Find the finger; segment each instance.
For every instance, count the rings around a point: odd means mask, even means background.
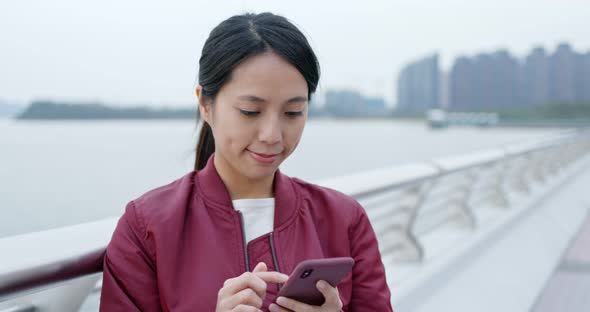
[[[235,278],[230,279],[226,280],[223,287],[220,291],[219,295],[227,297],[232,296],[237,293],[244,289],[249,288],[253,289],[260,297],[264,297],[265,293],[266,293],[267,285],[265,281],[256,274],[268,273],[266,272],[256,273],[246,272],[241,275]]]
[[[269,307],[269,311],[272,312],[291,312],[291,310],[288,310],[276,304],[272,303]]]
[[[290,276],[274,271],[270,271],[272,272],[261,272],[255,273],[255,275],[265,282],[270,283],[283,283],[287,281],[289,277]]]
[[[225,299],[222,306],[229,307],[236,307],[240,305],[252,306],[258,309],[262,307],[263,300],[253,289],[247,288],[232,296]]]
[[[255,307],[244,305],[239,305],[230,311],[235,312],[262,312],[261,310]]]
[[[316,285],[317,289],[322,293],[325,299],[325,303],[322,306],[341,308],[342,306],[341,299],[340,301],[339,293],[337,288],[332,286],[326,282],[322,280],[321,280],[316,283]]]
[[[253,273],[261,272],[265,272],[269,269],[267,269],[267,265],[263,262],[259,262],[256,266],[253,271]]]
[[[312,311],[314,308],[314,306],[308,305],[304,303],[288,298],[284,297],[278,297],[276,301],[278,305],[284,308],[294,311]]]

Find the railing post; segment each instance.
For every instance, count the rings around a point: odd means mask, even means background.
[[[553,147],[550,153],[549,159],[548,170],[549,174],[554,175],[555,175],[560,171],[562,167],[562,163],[560,160],[560,149],[556,147]]]
[[[530,186],[527,180],[527,175],[529,174],[531,163],[532,162],[530,153],[527,153],[516,157],[518,157],[515,162],[519,161],[523,163],[519,171],[518,169],[515,176],[515,180],[513,185],[517,191],[527,194],[530,192]]]
[[[543,155],[547,152],[544,150],[539,150],[541,151],[532,152],[531,155],[531,165],[530,169],[532,176],[533,180],[539,183],[544,183],[545,181],[544,168],[544,164],[545,156]]]
[[[410,194],[416,197],[413,205],[409,209],[409,217],[407,223],[402,226],[402,230],[400,234],[402,243],[401,251],[393,257],[395,261],[404,262],[413,261],[415,262],[422,261],[424,257],[424,252],[423,248],[416,237],[413,232],[413,228],[417,218],[419,210],[422,206],[430,189],[431,189],[435,182],[423,182],[410,187],[405,192],[405,194]]]
[[[476,228],[477,222],[470,203],[471,196],[476,183],[477,182],[478,174],[471,169],[464,174],[467,178],[467,185],[463,188],[462,193],[462,197],[458,206],[460,215],[462,220],[465,225],[472,229]]]
[[[510,208],[510,201],[506,192],[504,188],[504,184],[508,176],[508,160],[504,159],[498,161],[495,165],[497,173],[496,175],[496,179],[493,184],[492,189],[493,195],[493,199],[494,203],[501,207],[506,208]]]

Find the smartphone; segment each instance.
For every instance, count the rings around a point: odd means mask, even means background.
[[[280,290],[277,296],[287,297],[310,305],[321,306],[325,301],[323,294],[317,289],[316,284],[319,280],[324,280],[334,287],[352,270],[354,263],[354,259],[350,257],[341,257],[337,258],[330,258],[305,260],[299,263],[289,277],[287,281]]]

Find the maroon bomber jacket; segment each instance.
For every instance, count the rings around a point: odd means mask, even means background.
[[[273,231],[244,244],[240,213],[233,208],[231,200],[210,156],[206,166],[201,170],[192,172],[169,184],[155,189],[128,203],[124,213],[119,220],[105,254],[100,310],[109,312],[122,311],[215,311],[218,292],[225,280],[251,270],[259,262],[266,262],[268,269],[290,274],[300,260],[351,256],[355,261],[353,271],[344,278],[338,287],[344,311],[391,311],[390,296],[375,234],[364,210],[356,200],[340,192],[286,176],[277,169],[274,179],[275,210]],[[278,285],[269,283],[263,307],[264,312],[276,296]]]

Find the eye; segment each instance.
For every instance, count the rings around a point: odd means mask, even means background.
[[[290,117],[294,117],[301,116],[303,115],[303,111],[298,111],[300,112],[286,112],[286,116],[287,115]]]
[[[241,113],[247,116],[251,117],[255,116],[259,114],[259,112],[255,111],[240,110]]]

